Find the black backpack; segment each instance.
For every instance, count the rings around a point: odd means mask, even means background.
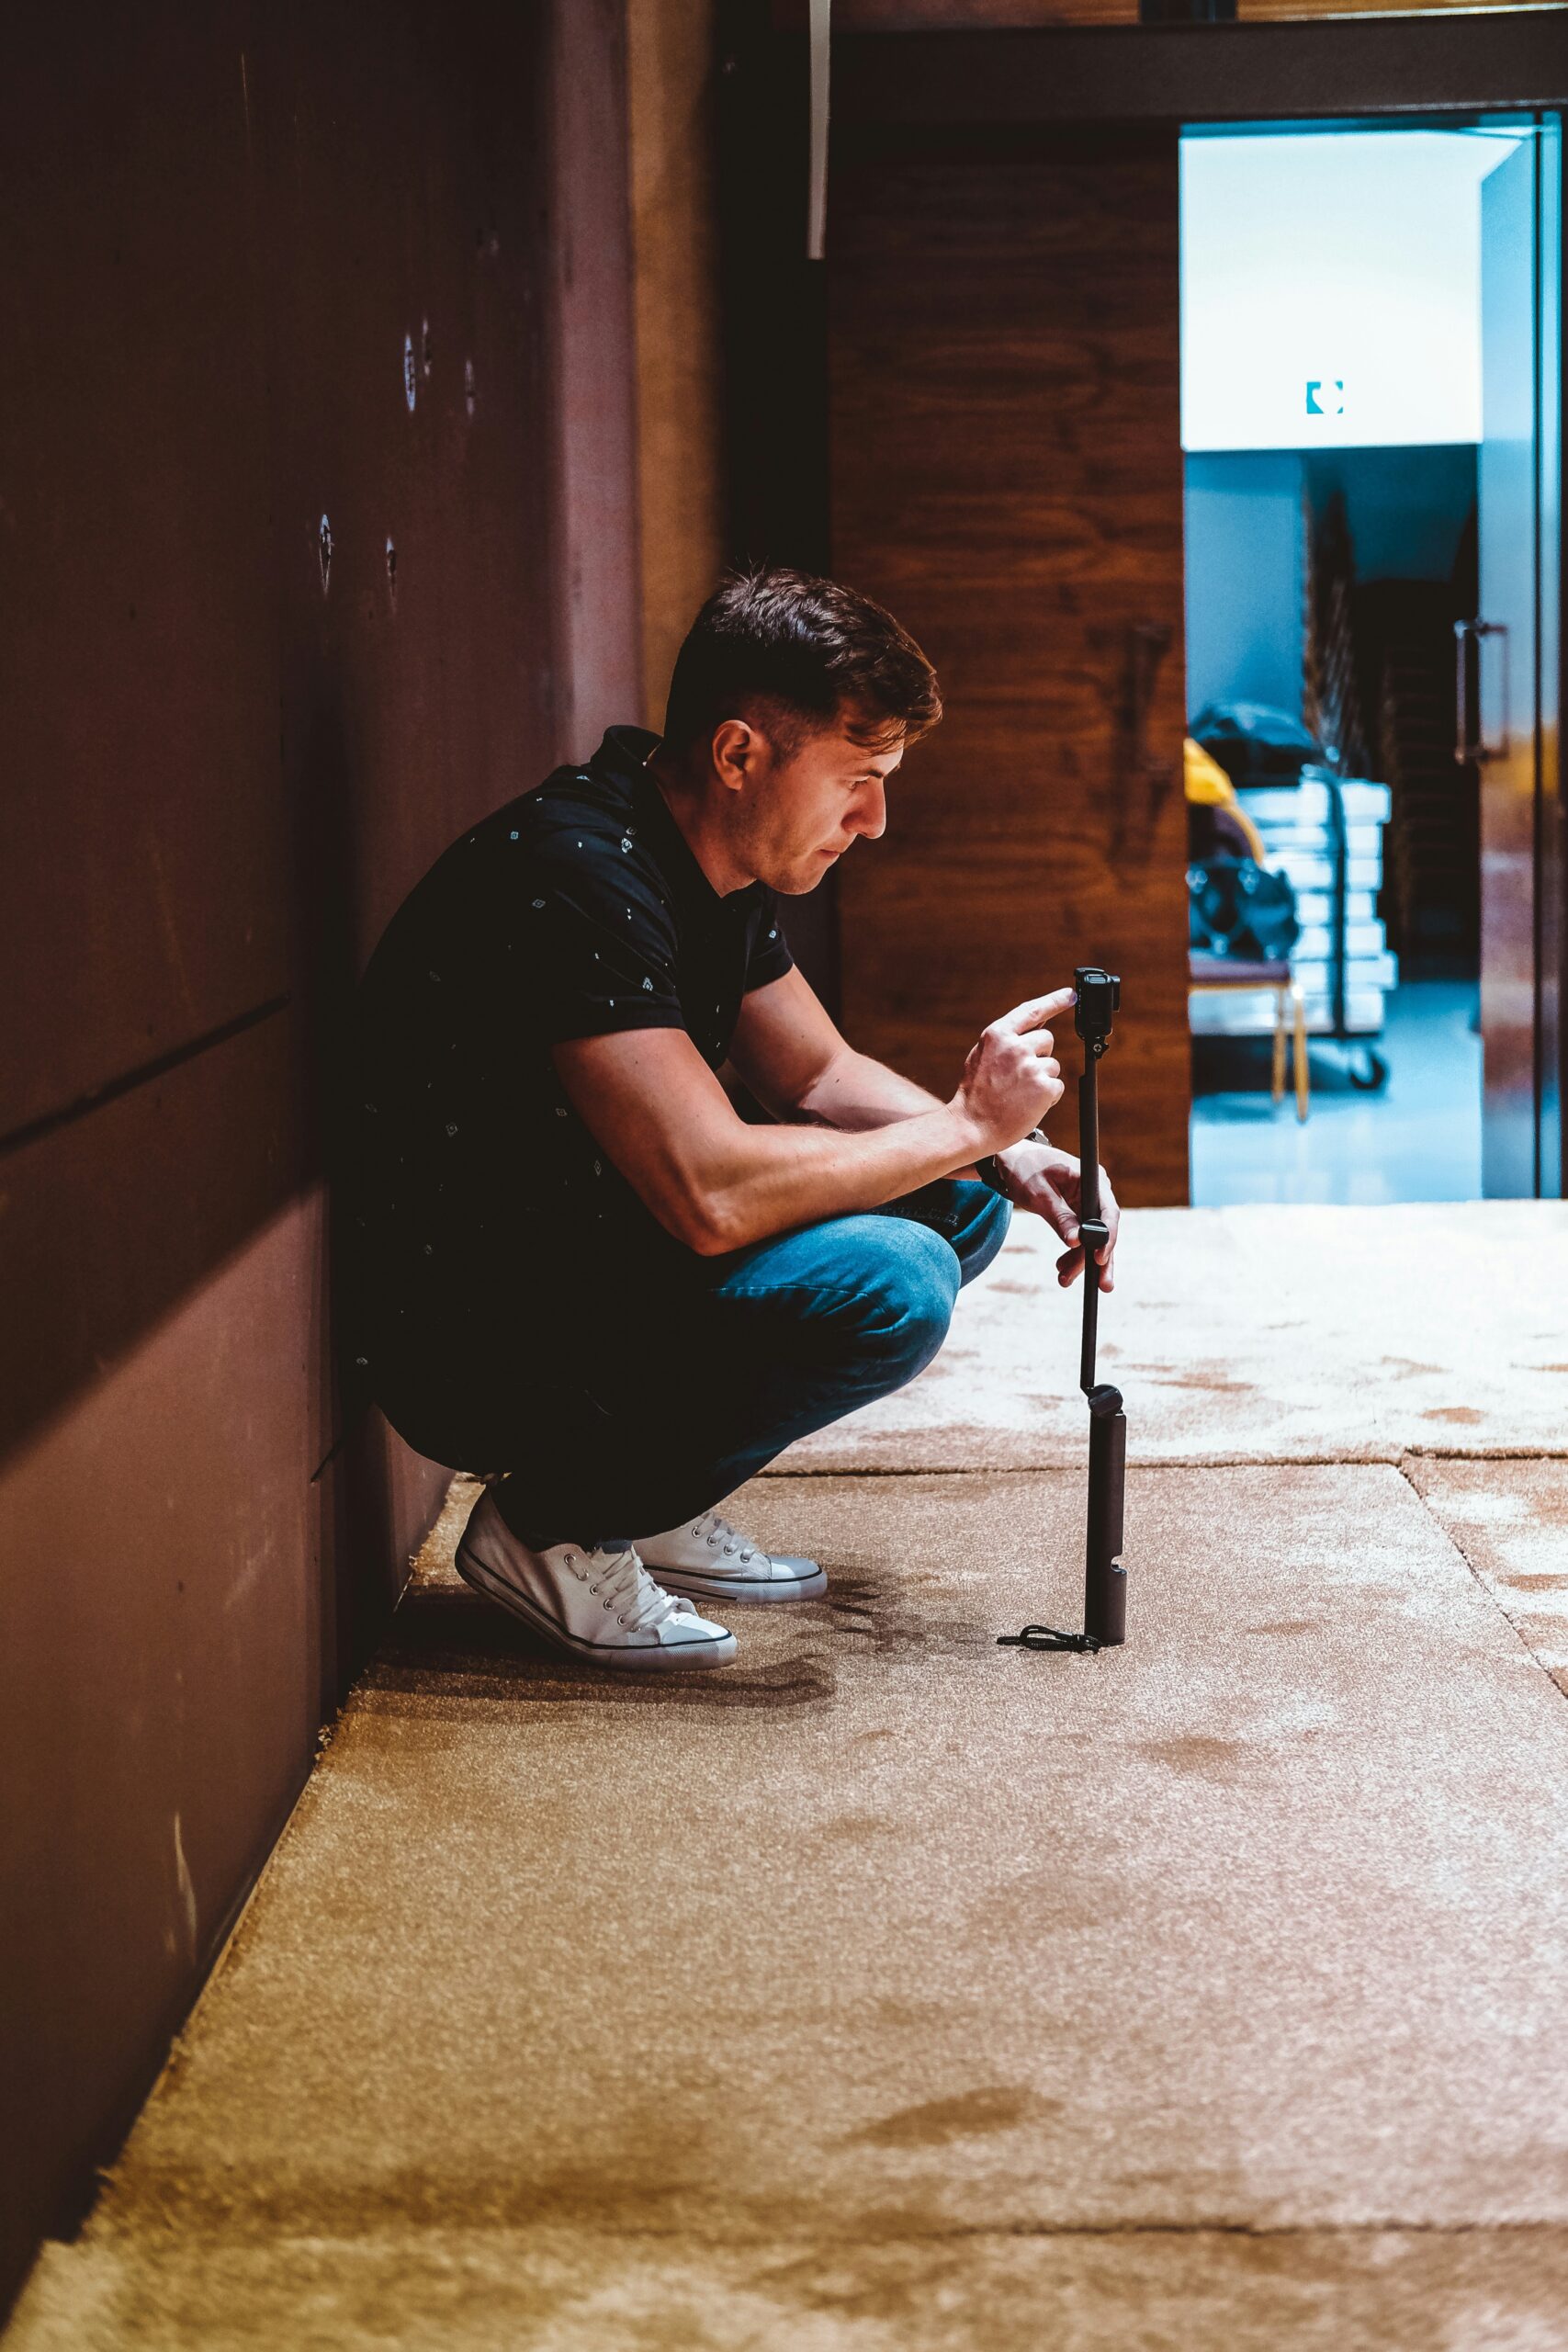
[[[1253,859],[1218,856],[1189,866],[1190,945],[1206,953],[1245,960],[1273,961],[1286,959],[1299,934],[1293,888],[1286,876],[1259,866]]]

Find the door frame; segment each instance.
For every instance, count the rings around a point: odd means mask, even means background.
[[[1526,9],[1271,22],[1049,28],[1002,31],[845,35],[835,39],[831,57],[834,141],[872,126],[1003,128],[1212,119],[1359,119],[1407,112],[1551,107],[1563,103],[1568,83],[1562,9]]]
[[[1532,268],[1536,321],[1532,391],[1536,418],[1532,551],[1535,656],[1530,665],[1532,701],[1521,738],[1528,743],[1535,775],[1531,934],[1534,1108],[1532,1154],[1532,1196],[1561,1197],[1568,1152],[1568,1041],[1562,1034],[1562,1012],[1568,997],[1568,812],[1550,684],[1555,672],[1556,710],[1561,714],[1568,668],[1562,635],[1562,596],[1568,586],[1568,555],[1562,526],[1561,470],[1564,412],[1563,361],[1568,344],[1562,232],[1566,115],[1560,106],[1408,107],[1397,114],[1358,112],[1326,120],[1299,113],[1260,120],[1210,117],[1181,125],[1182,135],[1287,134],[1298,126],[1317,132],[1398,130],[1508,129],[1530,139],[1535,183]],[[1541,548],[1555,534],[1558,560],[1557,594],[1550,595]],[[1487,841],[1488,766],[1480,767],[1482,856]],[[1491,1160],[1483,1095],[1483,1192]],[[1541,289],[1547,272],[1556,279],[1550,300]],[[1477,617],[1485,612],[1484,584],[1478,588]],[[1485,933],[1483,930],[1481,979],[1485,978]],[[1483,990],[1483,1044],[1487,1037]],[[1545,310],[1549,338],[1540,333]]]

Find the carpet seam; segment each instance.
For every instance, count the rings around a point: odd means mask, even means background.
[[[1129,1458],[1129,1468],[1160,1472],[1251,1467],[1285,1469],[1319,1466],[1371,1467],[1389,1466],[1400,1469],[1406,1459],[1462,1463],[1520,1461],[1568,1462],[1568,1451],[1522,1448],[1476,1450],[1408,1446],[1383,1453],[1252,1454],[1248,1453],[1192,1455],[1177,1458]],[[1087,1465],[1087,1451],[1077,1459],[973,1464],[790,1464],[777,1458],[756,1476],[767,1477],[896,1478],[911,1476],[973,1478],[1081,1472]]]
[[[1447,1526],[1410,1475],[1402,1457],[1398,1466],[1400,1474],[1432,1524],[1458,1555],[1478,1589],[1514,1634],[1517,1643],[1546,1680],[1558,1699],[1568,1700],[1554,1674],[1502,1601],[1493,1583],[1482,1570],[1453,1530]]]
[[[1145,2222],[1132,2219],[1100,2223],[954,2223],[947,2228],[903,2230],[873,2226],[848,2233],[787,2226],[711,2240],[713,2247],[739,2251],[758,2245],[794,2243],[852,2246],[1064,2239],[1171,2238],[1220,2235],[1260,2240],[1331,2237],[1348,2238],[1391,2234],[1440,2238],[1510,2235],[1568,2236],[1568,2218],[1441,2222],[1378,2218],[1360,2222],[1270,2222],[1237,2221]],[[150,2231],[118,2215],[94,2223],[100,2236],[149,2243],[158,2240],[225,2239],[262,2245],[346,2236],[331,2229],[305,2227],[252,2233],[188,2226],[159,2217]],[[558,2215],[533,2221],[491,2222],[473,2218],[460,2226],[480,2234],[545,2235],[582,2230],[585,2222]],[[691,2223],[670,2225],[622,2222],[616,2222],[616,2241],[663,2243],[689,2240],[696,2232]],[[444,2219],[423,2222],[403,2214],[397,2223],[400,2231],[450,2234],[454,2224]]]

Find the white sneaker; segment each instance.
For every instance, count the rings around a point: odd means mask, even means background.
[[[828,1577],[817,1562],[802,1557],[768,1555],[716,1512],[708,1512],[661,1534],[636,1540],[638,1553],[669,1590],[739,1603],[794,1601],[818,1598],[827,1589]]]
[[[733,1634],[699,1615],[690,1601],[669,1594],[647,1574],[635,1549],[591,1549],[565,1543],[536,1553],[512,1532],[502,1517],[491,1489],[474,1507],[457,1548],[455,1563],[464,1580],[568,1652],[597,1665],[643,1668],[716,1667],[731,1661],[739,1648]]]

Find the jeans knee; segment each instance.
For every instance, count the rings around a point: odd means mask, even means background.
[[[965,1285],[988,1267],[1002,1247],[1010,1229],[1012,1213],[1010,1202],[983,1184],[965,1184],[961,1190],[984,1196],[975,1202],[973,1214],[953,1244],[958,1257],[961,1284]]]
[[[893,1218],[867,1218],[867,1249],[857,1295],[860,1309],[856,1332],[863,1347],[901,1381],[911,1378],[935,1357],[947,1335],[960,1283],[959,1261],[949,1243],[922,1225]]]

